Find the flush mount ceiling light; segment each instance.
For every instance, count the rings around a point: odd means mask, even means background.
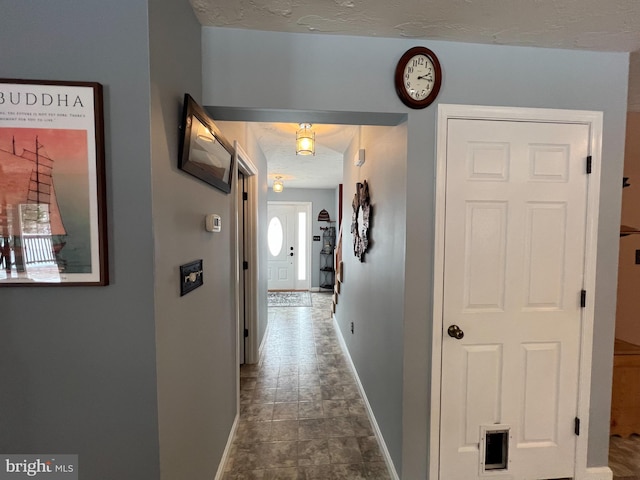
[[[281,176],[276,176],[274,181],[273,184],[273,192],[277,193],[281,193],[282,192],[284,188],[282,178]]]
[[[315,155],[315,133],[311,129],[311,123],[300,123],[300,129],[296,133],[296,155]]]

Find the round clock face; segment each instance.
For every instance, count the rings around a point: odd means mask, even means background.
[[[408,106],[412,108],[424,108],[434,101],[439,91],[441,82],[441,69],[437,58],[432,51],[424,47],[414,47],[406,52],[401,58],[396,68],[395,79],[396,90],[401,100]]]

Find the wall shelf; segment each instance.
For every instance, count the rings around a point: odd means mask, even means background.
[[[322,240],[322,249],[320,253],[320,279],[319,284],[321,289],[326,289],[333,290],[335,283],[334,253],[335,245],[335,227],[330,226],[328,227],[320,227],[323,231]]]

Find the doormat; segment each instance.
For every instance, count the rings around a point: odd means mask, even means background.
[[[307,291],[299,292],[295,291],[283,291],[279,292],[268,292],[268,307],[312,307],[311,293]]]

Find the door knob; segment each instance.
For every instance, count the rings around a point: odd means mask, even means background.
[[[464,337],[464,333],[460,328],[460,327],[454,324],[454,325],[449,326],[447,332],[450,337],[455,338],[459,340],[463,338]]]

